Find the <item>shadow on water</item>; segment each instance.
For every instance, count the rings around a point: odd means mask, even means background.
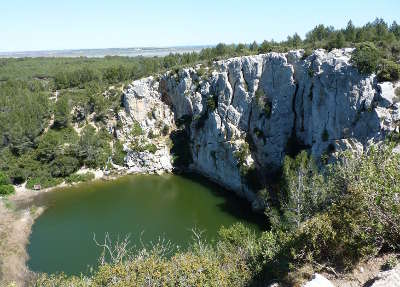
[[[240,197],[233,192],[228,190],[220,185],[201,175],[196,173],[183,173],[178,175],[182,177],[204,186],[217,197],[224,199],[223,203],[220,203],[216,206],[222,211],[230,214],[236,218],[240,221],[245,221],[255,225],[262,231],[268,229],[269,227],[268,221],[265,215],[261,212],[257,212],[253,210],[250,203],[244,198]]]

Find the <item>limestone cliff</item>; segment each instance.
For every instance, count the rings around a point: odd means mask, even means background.
[[[185,122],[193,161],[190,167],[256,203],[256,196],[247,183],[245,173],[254,170],[268,175],[281,166],[285,154],[299,147],[309,149],[315,158],[328,157],[341,150],[348,149],[361,152],[372,144],[382,141],[387,133],[396,129],[400,114],[399,105],[394,91],[400,84],[377,83],[375,75],[362,76],[350,63],[352,48],[331,51],[317,50],[307,58],[302,50],[285,53],[272,53],[261,55],[234,58],[217,62],[211,67],[197,67],[168,72],[156,78],[151,77],[135,81],[125,89],[123,100],[125,111],[120,114],[123,124],[119,131],[120,136],[126,140],[128,166],[138,171],[172,170],[167,140],[157,140],[157,151],[152,153],[145,150],[132,150],[129,146],[138,139],[129,135],[133,125],[138,122],[142,130],[141,140],[147,141],[156,135],[166,139],[169,131],[175,129],[177,122]]]

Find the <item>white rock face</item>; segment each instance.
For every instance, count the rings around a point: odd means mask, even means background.
[[[311,281],[307,282],[303,287],[335,287],[330,281],[321,275],[320,274],[316,274],[312,277],[314,277]]]
[[[397,266],[397,267],[393,269],[388,271],[380,272],[377,277],[372,284],[371,287],[400,287],[400,265]]]
[[[174,125],[174,116],[168,105],[161,101],[158,84],[153,77],[149,77],[133,82],[124,92],[123,103],[125,110],[120,112],[119,117],[123,125],[117,130],[117,137],[125,143],[124,148],[128,152],[125,160],[128,167],[128,172],[133,173],[160,173],[172,171],[171,157],[169,151],[165,138]],[[133,134],[131,131],[137,129],[136,125],[140,125],[141,134]],[[149,151],[145,149],[151,145],[156,146],[156,151]]]
[[[174,121],[190,118],[189,137],[193,160],[192,168],[252,201],[256,204],[257,200],[255,193],[251,191],[241,173],[242,167],[259,169],[264,176],[279,168],[292,142],[310,150],[314,157],[318,160],[323,154],[334,155],[336,151],[350,149],[360,153],[371,145],[382,141],[386,134],[395,129],[400,118],[400,105],[396,103],[395,90],[398,84],[384,83],[378,85],[375,75],[363,76],[350,63],[352,49],[341,49],[328,52],[319,49],[305,59],[303,51],[296,51],[234,58],[217,62],[204,73],[204,69],[193,68],[183,69],[178,73],[168,72],[156,80],[152,77],[135,81],[126,89],[124,99],[125,113],[120,115],[124,126],[119,133],[127,139],[134,120],[138,122],[148,136],[150,129],[158,133],[160,124],[174,127]],[[242,153],[244,160],[238,158],[238,151],[243,151],[247,143],[250,151]],[[131,156],[128,160],[133,167],[138,159]],[[153,119],[149,119],[149,110],[156,114]],[[163,152],[163,162],[169,157]]]

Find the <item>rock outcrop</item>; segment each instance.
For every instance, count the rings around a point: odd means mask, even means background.
[[[335,287],[330,281],[323,276],[319,274],[314,274],[313,278],[302,287]]]
[[[400,265],[398,265],[398,266],[391,270],[385,271],[380,272],[377,276],[377,277],[372,280],[371,284],[367,285],[373,287],[400,287]]]
[[[177,72],[168,72],[156,78],[151,77],[132,82],[124,92],[124,111],[121,115],[123,125],[119,132],[130,143],[138,139],[129,135],[133,124],[138,122],[148,140],[150,131],[158,135],[174,129],[177,123],[185,122],[193,161],[191,168],[245,197],[252,202],[257,203],[249,175],[255,173],[257,178],[262,181],[262,175],[272,175],[282,164],[285,154],[294,153],[296,148],[307,148],[316,159],[332,157],[336,152],[347,149],[360,152],[381,141],[390,132],[396,129],[400,116],[399,104],[394,91],[400,84],[384,83],[378,84],[375,75],[360,75],[350,62],[352,48],[331,51],[317,50],[311,55],[306,57],[303,50],[234,58],[217,62],[211,67],[201,67],[182,69]],[[158,146],[163,152],[153,154],[153,158],[160,169],[169,170],[167,144],[157,141]],[[129,166],[137,166],[137,162],[143,162],[142,157],[127,147],[129,154],[127,160]],[[143,171],[150,169],[155,170],[152,163],[148,168],[145,163],[140,165]]]

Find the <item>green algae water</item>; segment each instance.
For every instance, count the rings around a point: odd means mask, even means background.
[[[162,238],[170,241],[174,246],[179,245],[182,249],[192,242],[192,227],[204,231],[205,239],[212,242],[221,226],[229,226],[240,220],[256,232],[260,230],[262,218],[250,212],[250,208],[243,199],[239,199],[215,185],[197,176],[191,175],[182,176],[174,175],[158,176],[154,175],[134,175],[107,182],[101,181],[75,186],[44,194],[36,199],[36,204],[48,206],[46,210],[34,223],[28,247],[29,260],[28,265],[32,271],[50,273],[63,272],[70,275],[87,274],[92,266],[96,266],[102,250],[95,243],[93,239],[94,233],[98,242],[104,242],[104,237],[107,232],[114,241],[129,234],[132,246],[141,247]]]

